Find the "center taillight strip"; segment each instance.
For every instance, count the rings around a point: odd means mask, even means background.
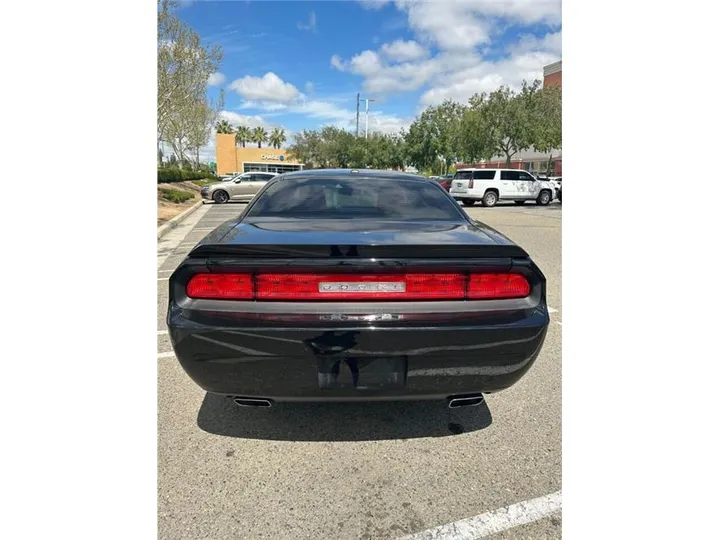
[[[188,298],[199,299],[272,301],[342,301],[365,300],[468,300],[525,298],[530,294],[531,285],[523,275],[516,273],[452,273],[334,274],[300,273],[274,273],[263,272],[255,274],[243,273],[202,273],[193,275],[186,287]]]

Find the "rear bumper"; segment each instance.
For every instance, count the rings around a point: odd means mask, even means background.
[[[539,354],[545,339],[549,318],[545,305],[522,311],[494,323],[488,318],[449,325],[445,323],[407,326],[375,326],[371,323],[335,326],[328,324],[303,328],[263,324],[250,321],[228,321],[210,324],[187,318],[180,307],[172,304],[167,317],[171,341],[178,361],[193,381],[206,391],[217,394],[271,399],[275,401],[362,401],[366,400],[443,399],[450,396],[482,392],[496,392],[512,386],[529,370]]]

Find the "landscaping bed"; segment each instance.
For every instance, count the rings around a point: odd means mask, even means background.
[[[200,199],[200,191],[201,187],[192,181],[182,181],[184,182],[162,183],[157,185],[157,200],[158,204],[157,225],[159,226],[180,214],[197,203]]]

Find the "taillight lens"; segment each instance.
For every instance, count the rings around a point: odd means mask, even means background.
[[[257,278],[257,299],[262,300],[349,300],[374,299],[405,300],[463,299],[465,295],[465,276],[457,273],[434,274],[259,274]]]
[[[253,299],[253,286],[251,274],[196,274],[190,280],[187,285],[186,290],[188,297],[200,299]]]
[[[468,184],[468,188],[471,189],[474,187],[474,180],[472,179],[470,179]]]
[[[186,291],[189,298],[204,299],[277,301],[342,301],[365,300],[469,300],[522,298],[530,295],[531,285],[523,275],[511,273],[453,273],[318,274],[310,273],[281,273],[233,274],[207,273],[194,275],[187,284]]]
[[[519,274],[504,273],[502,274],[471,274],[468,282],[467,299],[501,299],[522,298],[528,296],[530,292],[530,285],[526,278]]]

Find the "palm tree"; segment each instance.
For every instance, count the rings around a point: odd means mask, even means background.
[[[286,137],[283,129],[275,127],[269,137],[268,141],[273,148],[279,149],[286,140]]]
[[[263,127],[259,126],[252,130],[252,136],[251,138],[252,142],[256,142],[258,144],[258,148],[261,148],[261,144],[267,141],[268,137],[267,133]]]
[[[252,134],[250,129],[246,126],[239,126],[236,133],[236,144],[241,144],[244,149],[246,142],[251,141]]]
[[[232,126],[227,120],[224,119],[219,121],[216,125],[216,129],[217,133],[225,134],[229,134],[233,133],[233,129]]]

